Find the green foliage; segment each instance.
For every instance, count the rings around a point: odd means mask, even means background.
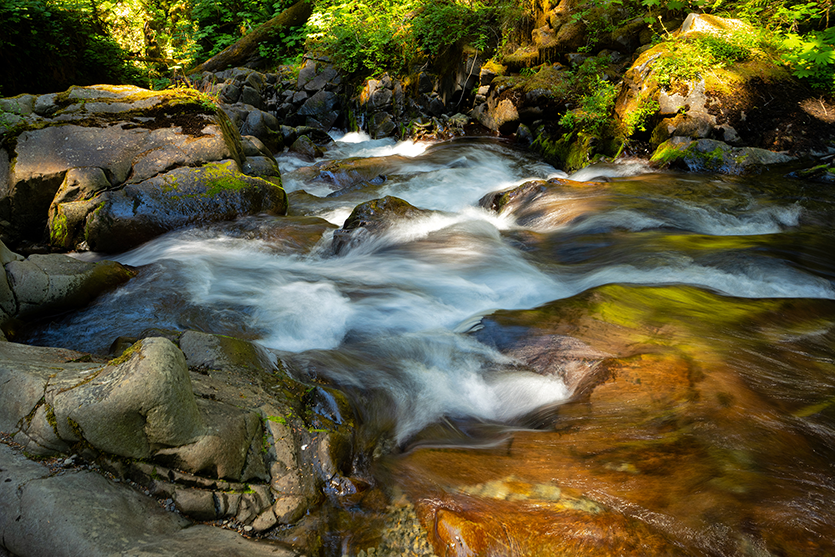
[[[834,34],[833,27],[823,31],[812,31],[803,36],[793,33],[787,33],[786,37],[782,44],[784,51],[781,59],[791,67],[795,76],[806,80],[815,88],[823,91],[832,93],[834,89]]]
[[[288,0],[190,0],[190,16],[194,29],[191,36],[193,44],[189,54],[194,60],[205,60],[225,49],[251,30],[279,14],[293,3]],[[274,50],[277,44],[282,46],[285,36],[281,36],[272,46]]]
[[[648,120],[659,111],[660,106],[658,101],[646,95],[641,95],[638,100],[636,108],[627,114],[623,120],[625,137],[629,137],[633,135],[637,132],[643,132],[647,131]]]
[[[500,39],[502,22],[517,4],[509,0],[489,4],[474,0],[467,3],[450,0],[433,0],[429,2],[414,0],[380,0],[372,3],[359,0],[338,1],[326,0],[319,3],[307,26],[307,47],[328,52],[342,69],[352,73],[362,71],[374,74],[389,71],[397,73],[406,70],[412,62],[426,57],[435,58],[442,56],[449,46],[464,39],[480,50],[486,50]]]
[[[564,114],[559,122],[563,127],[577,131],[585,132],[594,135],[602,135],[611,122],[611,116],[618,90],[616,86],[600,75],[596,74],[589,82],[587,86],[587,92],[580,97],[578,108]]]
[[[0,85],[5,95],[14,95],[22,92],[41,93],[63,90],[74,84],[85,85],[97,83],[137,83],[141,77],[138,71],[126,61],[127,54],[106,31],[106,26],[97,11],[80,9],[72,3],[41,0],[4,0],[0,5],[0,59],[4,60],[3,70],[0,74]]]
[[[369,4],[358,0],[344,2],[321,4],[308,21],[308,47],[326,51],[331,54],[338,65],[348,72],[363,70],[373,73],[380,73],[388,70],[397,72],[405,66],[405,56],[412,38],[408,28],[408,16],[415,5],[413,1],[401,2],[394,0],[383,0]]]
[[[748,60],[764,53],[759,47],[764,46],[759,36],[744,32],[725,32],[721,34],[701,35],[680,40],[668,40],[670,53],[656,62],[655,69],[658,81],[663,87],[668,88],[677,81],[687,81],[695,79],[703,73],[712,69],[717,69]]]

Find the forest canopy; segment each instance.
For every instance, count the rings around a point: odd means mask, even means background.
[[[73,84],[130,83],[153,88],[169,87],[173,78],[227,48],[252,30],[278,16],[293,3],[287,0],[1,0],[0,5],[0,58],[7,62],[0,78],[0,96],[61,91]],[[258,63],[266,67],[298,62],[304,52],[313,50],[329,56],[346,72],[372,75],[384,72],[408,73],[428,61],[442,58],[447,47],[460,41],[489,57],[530,36],[536,6],[533,0],[313,0],[313,12],[305,25],[279,31],[258,46]],[[610,0],[606,2],[578,2],[571,17],[583,20],[589,30],[586,49],[595,49],[596,35],[619,23],[600,18],[601,6],[614,6],[624,18],[641,18],[660,41],[669,31],[660,23],[694,11],[741,19],[755,24],[795,74],[822,90],[833,91],[833,0]]]

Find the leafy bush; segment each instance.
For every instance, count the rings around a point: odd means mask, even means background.
[[[386,71],[400,72],[407,69],[411,63],[424,57],[434,58],[443,55],[447,47],[461,40],[467,40],[480,50],[486,50],[500,40],[502,23],[509,13],[516,13],[516,0],[503,0],[489,4],[476,0],[465,3],[452,0],[433,0],[429,2],[414,0],[379,0],[375,2],[364,2],[360,0],[326,1],[320,2],[308,24],[308,47],[329,52],[343,69],[349,72],[364,71],[379,73]]]
[[[792,69],[795,76],[807,80],[814,88],[830,93],[834,91],[834,48],[834,28],[823,31],[812,31],[803,36],[793,33],[788,33],[782,44],[784,51],[782,58]]]

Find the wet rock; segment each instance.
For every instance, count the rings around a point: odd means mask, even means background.
[[[773,334],[788,322],[810,332],[823,314],[832,324],[832,304],[816,309],[820,301],[760,300],[738,301],[730,313],[727,298],[691,287],[640,287],[611,285],[530,310],[496,312],[482,319],[483,328],[476,333],[505,353],[520,354],[530,365],[552,367],[566,351],[584,359],[597,352],[589,361],[594,380],[576,391],[571,399],[549,409],[549,418],[498,438],[489,450],[422,448],[412,451],[397,464],[396,478],[414,501],[438,554],[455,547],[460,553],[484,554],[661,555],[704,552],[703,539],[671,542],[670,533],[692,528],[726,532],[712,539],[718,547],[762,547],[774,553],[801,551],[806,544],[821,547],[833,544],[786,521],[775,521],[797,497],[808,498],[807,488],[796,489],[805,480],[788,478],[783,456],[753,440],[760,434],[797,453],[793,463],[814,469],[826,460],[815,455],[821,442],[799,432],[789,434],[776,414],[784,404],[750,381],[751,360],[760,349],[769,351],[762,361],[794,356],[792,341],[773,351]],[[749,331],[753,317],[765,327],[750,337],[748,333],[720,345],[710,333],[718,328]],[[743,534],[725,526],[741,520],[770,527]],[[830,332],[806,337],[811,347],[830,345]],[[746,361],[728,362],[726,350],[747,350]],[[743,493],[759,502],[755,507],[740,502]],[[826,524],[817,528],[825,537],[833,536]],[[830,497],[827,485],[815,488],[825,498]],[[764,505],[760,494],[776,497]],[[501,542],[491,533],[503,530]],[[824,385],[817,396],[829,396]],[[666,516],[664,524],[650,517]]]
[[[413,218],[427,214],[427,211],[416,208],[405,201],[395,197],[388,196],[383,198],[366,202],[357,206],[346,220],[342,228],[334,232],[333,249],[335,254],[342,253],[351,246],[356,244],[370,234],[376,233],[386,229],[396,220],[408,218]]]
[[[547,181],[536,180],[527,182],[509,190],[488,194],[479,201],[479,205],[486,209],[495,211],[500,214],[512,215],[520,225],[537,230],[548,230],[584,216],[602,208],[608,203],[605,196],[601,195],[601,184],[589,182],[580,182],[558,178],[554,178]]]
[[[10,319],[28,320],[83,307],[100,294],[134,277],[134,272],[115,262],[103,261],[95,263],[85,262],[59,254],[43,255],[33,255],[26,259],[10,251],[0,241],[0,253],[5,264],[0,271],[0,327]]]
[[[368,125],[370,135],[373,139],[377,139],[390,136],[395,131],[397,127],[390,114],[383,112],[377,112],[371,116]]]
[[[289,148],[290,152],[297,154],[304,160],[312,162],[317,158],[321,158],[324,153],[308,136],[304,135],[297,138],[295,142]]]

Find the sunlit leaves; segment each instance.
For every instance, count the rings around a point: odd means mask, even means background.
[[[830,28],[824,31],[808,33],[802,36],[795,33],[788,33],[782,44],[784,51],[782,58],[793,70],[795,76],[810,80],[811,84],[819,88],[832,91],[834,87],[834,63],[836,59],[834,55],[834,29]]]

